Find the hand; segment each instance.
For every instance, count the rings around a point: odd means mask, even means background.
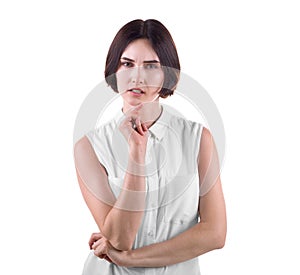
[[[148,131],[148,130],[145,124],[141,122],[141,109],[144,105],[142,103],[128,111],[125,115],[125,117],[121,122],[119,126],[119,129],[125,138],[128,142],[129,145],[134,147],[138,146],[142,146],[142,148],[146,148],[147,143]]]
[[[104,259],[110,262],[112,262],[110,258],[107,255],[108,250],[111,245],[110,244],[106,238],[100,233],[93,233],[89,241],[89,245],[90,249],[94,249],[94,254],[99,257],[99,258]]]
[[[100,233],[93,233],[90,238],[89,243],[90,249],[94,249],[94,255],[102,259],[104,259],[111,263],[113,263],[119,266],[129,266],[129,253],[126,251],[122,251],[115,249],[105,237],[99,232]]]

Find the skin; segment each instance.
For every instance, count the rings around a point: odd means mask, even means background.
[[[100,233],[93,233],[88,243],[96,256],[121,266],[132,267],[157,267],[170,265],[191,259],[212,250],[222,248],[225,243],[227,226],[225,205],[218,165],[217,151],[212,136],[207,128],[203,128],[198,156],[199,182],[205,186],[206,193],[199,199],[199,208],[200,222],[186,231],[169,240],[133,250],[131,248],[142,219],[145,194],[145,179],[143,175],[143,165],[145,161],[145,153],[147,144],[148,130],[158,117],[161,111],[159,103],[158,93],[163,82],[163,77],[160,73],[159,67],[148,66],[150,61],[160,61],[147,40],[141,38],[131,43],[125,50],[121,57],[121,65],[117,73],[117,83],[123,99],[123,111],[125,118],[119,128],[128,142],[129,146],[129,166],[123,183],[124,189],[118,198],[114,200],[112,195],[109,191],[106,172],[104,168],[99,162],[88,140],[84,138],[75,145],[75,160],[79,184],[84,198],[99,228]],[[99,193],[106,194],[107,201],[111,200],[111,204],[103,202],[88,190],[86,183],[93,182],[101,186]],[[129,92],[133,88],[143,89],[144,94],[137,96]],[[133,200],[138,205],[138,209],[133,209],[129,202]],[[138,130],[132,130],[132,118],[135,122]],[[135,198],[129,191],[141,191],[134,192]],[[133,165],[137,163],[141,164],[137,168]],[[119,209],[123,207],[131,211]]]
[[[210,190],[199,200],[199,208],[200,222],[186,231],[171,239],[163,242],[154,244],[133,250],[125,251],[119,251],[112,247],[108,240],[100,233],[96,233],[92,234],[89,243],[91,249],[94,249],[94,254],[101,258],[107,257],[110,261],[118,265],[128,267],[160,267],[179,263],[201,255],[215,249],[219,249],[223,247],[225,243],[227,227],[225,205],[221,183],[220,175],[214,175],[214,182],[211,186]],[[206,177],[210,173],[211,161],[216,149],[210,132],[204,127],[201,139],[198,162],[198,166],[200,181]]]
[[[117,83],[118,89],[122,96],[123,100],[123,112],[125,113],[130,109],[141,103],[145,103],[154,102],[148,109],[155,112],[156,116],[159,115],[160,111],[158,93],[162,86],[164,78],[163,71],[162,71],[158,56],[152,48],[148,40],[144,39],[138,39],[128,45],[121,56],[120,62],[121,64],[117,72]],[[129,90],[134,88],[140,89],[145,93],[140,96],[134,96]]]
[[[148,130],[160,114],[161,110],[157,96],[163,82],[163,75],[160,66],[158,57],[150,46],[148,41],[143,39],[135,41],[128,46],[121,57],[120,66],[117,72],[117,83],[123,99],[123,108],[124,118],[118,127],[128,142],[128,165],[123,184],[123,188],[119,197],[115,199],[108,186],[108,176],[106,171],[102,164],[98,161],[97,157],[87,137],[84,137],[75,144],[74,151],[74,156],[78,181],[83,196],[88,207],[89,208],[100,231],[105,238],[109,240],[113,247],[119,250],[130,250],[141,222],[143,215],[145,200],[145,185],[144,168],[148,134]],[[142,89],[144,94],[137,96],[129,91],[133,88]],[[132,120],[134,120],[136,127],[136,131],[132,127]]]

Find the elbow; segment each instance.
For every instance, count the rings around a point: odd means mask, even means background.
[[[119,237],[115,237],[109,236],[104,234],[105,237],[114,248],[121,251],[127,251],[132,250],[133,245],[133,241],[132,241],[128,239]]]
[[[112,246],[118,250],[123,251],[127,251],[132,250],[133,244],[134,243],[128,240],[112,240],[111,242]]]
[[[116,249],[122,251],[127,251],[132,250],[133,245],[134,241],[134,239],[130,238],[127,234],[127,236],[123,234],[115,234],[113,235],[112,235],[107,238],[112,246]]]
[[[226,230],[220,230],[214,233],[213,241],[214,245],[214,249],[221,249],[225,246],[226,238]]]
[[[106,228],[108,227],[102,226],[102,230],[103,234],[105,237],[114,248],[121,251],[127,251],[132,250],[133,245],[135,236],[127,236],[130,235],[123,232],[116,232],[111,229]]]
[[[215,249],[221,249],[225,246],[226,238],[227,237],[222,236],[218,236],[215,241]]]

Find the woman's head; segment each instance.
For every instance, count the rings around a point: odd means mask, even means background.
[[[158,93],[160,97],[165,98],[173,94],[179,79],[180,64],[175,44],[169,32],[163,24],[156,20],[150,19],[145,21],[137,19],[128,23],[121,28],[116,35],[109,49],[106,61],[105,72],[105,77],[107,82],[115,92],[124,92],[121,88],[115,73],[122,71],[124,68],[125,57],[130,59],[126,65],[129,65],[135,79],[140,72],[136,70],[142,66],[148,73],[147,68],[154,68],[153,65],[158,66],[163,73],[163,81],[159,89]],[[144,60],[138,60],[141,55],[139,54],[143,48],[144,44],[144,50],[148,52]],[[135,55],[128,56],[124,55],[124,53],[134,52],[137,48]],[[147,62],[146,67],[144,61],[151,61],[152,66]],[[131,85],[131,88],[137,88]]]

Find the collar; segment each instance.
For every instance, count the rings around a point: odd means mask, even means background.
[[[149,128],[149,132],[157,139],[160,141],[162,140],[168,127],[169,127],[169,123],[171,118],[171,114],[167,111],[166,105],[162,105],[163,104],[160,105],[162,110],[160,115],[153,125]],[[116,115],[115,117],[115,121],[118,123],[123,116],[124,118],[124,113],[122,112],[122,108],[118,110]]]
[[[160,115],[153,125],[149,128],[149,132],[155,136],[159,141],[161,141],[165,135],[166,130],[168,129],[170,120],[171,118],[171,114],[167,111],[166,106],[161,105],[162,110]]]

